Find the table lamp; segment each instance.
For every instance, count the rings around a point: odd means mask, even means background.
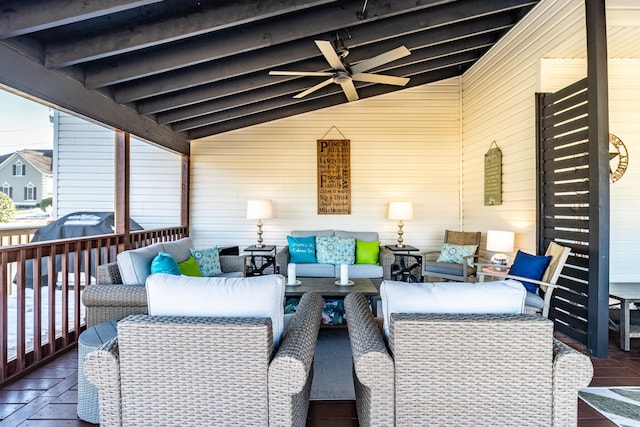
[[[403,247],[403,221],[413,219],[413,206],[411,202],[390,202],[388,212],[388,218],[394,220],[398,220],[398,230],[397,247],[399,248]]]
[[[496,252],[491,258],[491,263],[494,264],[494,269],[497,271],[506,271],[509,260],[508,256],[504,252],[512,253],[514,250],[514,232],[508,231],[487,230],[487,243],[486,245],[487,251]]]
[[[256,247],[263,247],[262,231],[263,219],[271,219],[275,217],[274,215],[272,201],[269,199],[261,199],[257,200],[248,200],[247,205],[247,219],[257,219],[257,231],[258,237]]]

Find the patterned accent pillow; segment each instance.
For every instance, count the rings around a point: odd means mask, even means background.
[[[191,254],[195,259],[203,277],[209,277],[216,276],[222,274],[221,266],[220,264],[218,247],[214,246],[215,247],[198,250],[190,249]]]
[[[463,260],[463,256],[474,255],[477,249],[477,245],[456,245],[447,243],[443,243],[441,249],[441,253],[436,262],[445,262],[458,264],[462,264],[464,259]],[[473,267],[474,262],[473,258],[467,259],[467,264],[469,267]]]
[[[355,264],[355,238],[347,238],[335,236],[316,236],[316,252],[317,262],[323,264]]]

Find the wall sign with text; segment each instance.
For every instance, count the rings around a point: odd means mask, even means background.
[[[350,166],[350,140],[346,139],[340,140],[317,140],[317,162],[318,214],[351,214],[351,189]]]
[[[502,205],[502,153],[494,141],[484,157],[484,167],[485,171],[484,182],[484,206],[498,205]]]

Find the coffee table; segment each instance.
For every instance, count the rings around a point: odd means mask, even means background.
[[[348,293],[357,292],[362,293],[368,300],[371,306],[374,317],[377,316],[377,300],[379,292],[372,280],[367,278],[357,279],[349,279],[355,283],[349,286],[336,285],[335,282],[340,279],[332,278],[306,277],[297,277],[301,281],[301,285],[291,286],[285,286],[285,297],[298,297],[307,292],[315,292],[326,298],[337,297],[344,298]]]

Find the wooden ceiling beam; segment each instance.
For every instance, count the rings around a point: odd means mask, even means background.
[[[156,120],[161,124],[165,125],[207,115],[214,111],[218,114],[223,114],[224,111],[257,102],[263,99],[270,99],[285,95],[292,96],[320,81],[319,79],[313,79],[297,78],[284,83],[263,88],[259,91],[250,91],[212,101],[199,103],[185,108],[171,110],[165,113],[158,114]],[[415,68],[418,64],[424,68],[423,62],[438,58],[449,57],[470,51],[487,50],[495,41],[495,37],[491,34],[483,35],[449,43],[442,44],[431,49],[420,49],[413,51],[411,57],[412,69],[408,69],[405,65],[402,69],[409,74],[415,73]],[[403,76],[392,66],[388,66],[375,72],[390,75]],[[470,56],[477,59],[477,53]],[[176,129],[181,128],[178,123]],[[456,46],[448,46],[452,43]]]
[[[57,1],[54,5],[51,1],[37,0],[10,0],[2,2],[2,10],[0,14],[0,40],[27,34],[98,17],[159,2],[163,0],[105,0],[95,1],[77,0]]]
[[[348,58],[355,63],[396,47],[401,43],[411,50],[435,46],[454,40],[460,40],[488,34],[493,34],[505,32],[512,27],[513,23],[506,13],[481,20],[470,21],[464,25],[458,25],[451,27],[439,27],[419,33],[414,33],[400,39],[388,39],[375,45],[362,46],[352,51]],[[260,71],[246,76],[200,86],[196,88],[143,100],[138,103],[138,113],[143,114],[149,114],[160,113],[199,103],[272,86],[276,84],[284,84],[296,78],[290,78],[269,76],[267,72]],[[328,69],[328,65],[323,57],[316,57],[311,59],[284,65],[287,70],[298,71],[320,71]]]
[[[341,2],[335,6],[328,5],[320,9],[313,9],[293,14],[277,19],[273,19],[244,28],[234,28],[213,34],[207,39],[200,38],[176,45],[171,49],[161,51],[139,52],[117,60],[101,61],[86,68],[86,86],[92,88],[96,88],[126,82],[137,78],[150,76],[190,66],[221,59],[243,52],[250,52],[288,42],[315,37],[319,35],[372,22],[401,13],[412,13],[425,8],[437,1],[417,2],[413,0],[399,0],[386,4],[373,2],[367,7],[372,19],[359,19],[355,11],[362,8],[362,0],[356,0],[348,2]]]
[[[231,27],[248,24],[269,18],[335,2],[337,0],[273,0],[261,2],[261,7],[257,7],[254,0],[240,0],[232,2],[221,2],[214,8],[207,9],[185,16],[173,16],[164,20],[130,28],[118,29],[110,33],[53,43],[47,46],[46,60],[45,65],[49,68],[60,68],[160,45],[219,31]]]
[[[257,71],[273,69],[292,62],[296,62],[320,55],[311,38],[309,38],[237,55],[230,59],[224,59],[173,71],[141,80],[116,86],[114,90],[114,98],[120,103],[140,100],[230,78]],[[350,46],[359,46],[409,34],[437,27],[456,24],[484,16],[508,12],[530,4],[530,0],[501,0],[499,12],[495,12],[495,6],[485,0],[468,0],[446,7],[442,6],[412,13],[399,15],[385,20],[361,25],[351,30]]]
[[[307,103],[317,105],[319,99],[339,93],[343,93],[338,85],[331,85],[326,88],[313,93],[302,99],[295,99],[287,95],[274,98],[264,98],[260,101],[249,104],[239,104],[235,108],[204,115],[196,118],[175,123],[172,127],[177,132],[192,131],[196,129],[247,116],[264,113],[270,110],[296,106]],[[428,73],[441,69],[448,69],[475,62],[481,54],[474,52],[464,52],[459,54],[435,59],[421,63],[415,63],[396,69],[394,75],[411,77],[412,80],[421,74]],[[381,94],[399,90],[398,86],[383,85],[374,86],[383,86]],[[371,84],[355,82],[359,96],[361,88],[371,86]],[[343,103],[347,101],[344,95],[339,103]]]

